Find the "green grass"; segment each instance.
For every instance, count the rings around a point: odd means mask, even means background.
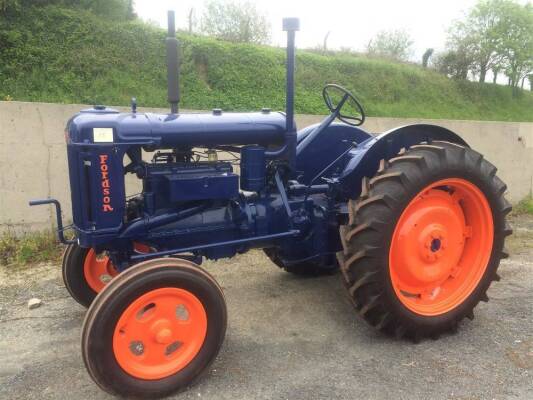
[[[528,196],[522,200],[514,206],[513,207],[513,214],[518,215],[522,215],[526,214],[533,215],[533,198],[532,196]]]
[[[25,265],[42,262],[57,262],[61,259],[62,248],[58,243],[55,235],[52,231],[30,232],[17,235],[10,230],[0,234],[0,265]]]
[[[111,22],[86,12],[50,6],[29,8],[19,15],[0,18],[0,99],[70,103],[128,105],[131,97],[135,96],[140,106],[166,107],[166,78],[164,46],[165,31],[140,22]],[[455,81],[435,72],[413,65],[343,53],[324,55],[298,49],[297,64],[296,110],[301,113],[326,113],[320,91],[325,83],[337,82],[353,91],[362,101],[370,116],[436,118],[514,121],[533,121],[533,95],[530,91],[513,98],[510,88],[497,85]],[[216,107],[228,110],[251,110],[266,107],[284,109],[285,56],[284,49],[223,42],[210,38],[180,34],[183,58],[181,69],[182,107],[192,109],[208,109]]]

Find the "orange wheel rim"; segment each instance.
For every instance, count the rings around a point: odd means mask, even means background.
[[[113,340],[113,349],[115,357],[118,363],[125,372],[137,378],[149,380],[161,379],[177,373],[184,368],[193,360],[200,350],[204,342],[207,331],[207,317],[204,307],[198,298],[189,291],[178,288],[160,288],[145,293],[128,306],[119,319],[114,331]]]
[[[90,249],[87,254],[84,261],[84,276],[87,283],[91,289],[97,293],[99,293],[110,280],[119,274],[109,257],[104,253],[96,253],[95,249]],[[153,250],[150,247],[144,244],[135,242],[134,245],[134,251],[138,253],[147,253]]]
[[[136,241],[133,245],[134,247],[134,251],[137,253],[148,253],[153,251],[151,247],[145,244],[137,242]]]
[[[99,254],[93,249],[89,249],[84,261],[84,276],[88,286],[98,294],[112,278],[118,274],[118,272],[115,268],[109,257],[103,253]]]
[[[466,180],[458,178],[450,178],[438,181],[430,185],[420,192],[407,206],[400,217],[393,233],[389,256],[389,267],[392,285],[398,298],[404,306],[415,313],[428,316],[440,315],[452,310],[464,302],[477,287],[486,270],[492,250],[494,233],[492,213],[487,199],[478,187]]]

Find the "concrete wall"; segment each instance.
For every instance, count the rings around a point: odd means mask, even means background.
[[[45,206],[29,208],[28,199],[54,197],[60,200],[64,206],[64,215],[68,221],[70,214],[70,201],[67,165],[64,138],[64,127],[68,118],[86,106],[15,102],[0,102],[0,231],[10,227],[18,230],[25,229],[41,229],[50,226],[53,220],[52,207]],[[412,123],[427,122],[442,125],[458,133],[473,147],[485,155],[499,170],[498,175],[509,185],[508,198],[515,203],[533,191],[533,123],[514,123],[492,122],[403,119],[389,118],[369,118],[364,127],[369,132],[382,132],[395,127]],[[321,120],[321,116],[301,115],[296,117],[299,129]],[[139,109],[140,112],[155,110]]]

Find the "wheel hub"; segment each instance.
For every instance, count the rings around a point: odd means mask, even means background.
[[[446,247],[447,237],[447,233],[443,226],[435,224],[432,224],[424,230],[420,236],[419,240],[420,246],[420,252],[422,259],[428,263],[433,263],[444,256],[444,251]]]
[[[152,290],[142,295],[130,304],[123,312],[117,323],[113,338],[113,350],[118,363],[127,373],[138,378],[151,380],[163,378],[174,374],[187,366],[201,349],[207,333],[207,317],[206,312],[202,304],[194,294],[183,289],[170,287]]]
[[[464,216],[461,209],[453,200],[449,193],[438,190],[432,189],[417,198],[414,204],[404,211],[405,222],[400,229],[394,257],[408,292],[415,292],[421,288],[425,290],[432,290],[438,282],[447,277],[452,269],[457,263],[462,251],[462,242],[465,226]],[[455,245],[449,249],[449,242]]]
[[[91,289],[97,293],[99,293],[112,278],[118,274],[118,273],[110,259],[105,253],[98,253],[93,249],[89,249],[84,262],[84,276],[87,283]]]
[[[389,257],[389,266],[393,285],[401,302],[413,311],[426,315],[436,315],[454,308],[464,300],[475,287],[481,278],[488,262],[492,246],[493,235],[492,214],[486,198],[478,188],[468,181],[456,177],[437,182],[421,191],[406,207],[397,223],[392,239]]]
[[[150,329],[153,334],[153,339],[156,343],[168,345],[171,341],[173,336],[173,331],[171,327],[171,323],[166,319],[161,319],[154,322],[150,328]]]
[[[93,249],[89,249],[85,258],[83,271],[85,280],[89,286],[94,292],[99,293],[118,273],[109,256],[104,252],[98,253]],[[141,254],[149,252],[153,250],[147,245],[140,243],[134,243],[134,251]]]

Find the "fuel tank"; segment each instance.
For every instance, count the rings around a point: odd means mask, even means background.
[[[265,146],[284,143],[286,122],[284,113],[266,110],[252,113],[228,113],[217,110],[209,113],[158,114],[148,113],[121,113],[112,109],[100,107],[83,111],[71,119],[68,124],[68,138],[69,144],[128,144],[151,145],[157,148],[170,148],[181,146],[238,145],[256,144]]]

